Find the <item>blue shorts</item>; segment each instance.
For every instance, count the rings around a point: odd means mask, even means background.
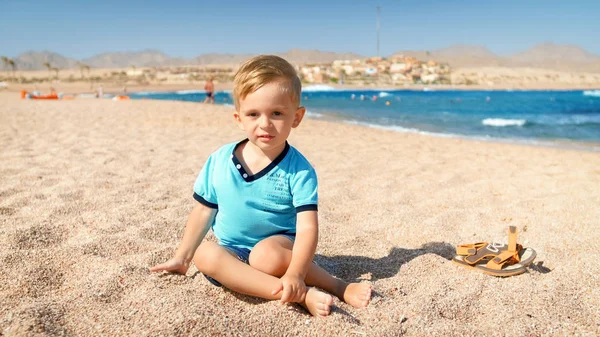
[[[229,246],[221,246],[235,255],[239,260],[249,265],[249,256],[251,251],[249,249]],[[203,274],[208,281],[214,285],[218,287],[222,287],[222,284],[208,275]],[[282,234],[286,237],[292,241],[292,244],[295,240],[295,234]]]

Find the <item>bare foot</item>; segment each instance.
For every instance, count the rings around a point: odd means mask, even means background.
[[[368,283],[349,283],[345,289],[343,295],[343,300],[347,303],[356,308],[364,308],[369,304],[371,297],[372,290],[372,286]]]
[[[320,291],[313,287],[309,287],[305,297],[305,302],[300,304],[306,309],[314,316],[318,317],[322,317],[326,316],[330,314],[330,308],[333,303],[333,299],[331,295]]]

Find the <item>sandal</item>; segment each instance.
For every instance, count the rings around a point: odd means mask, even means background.
[[[517,228],[514,226],[509,226],[509,241],[507,245],[495,243],[480,242],[473,244],[463,244],[456,247],[456,255],[452,261],[456,264],[465,267],[478,270],[491,275],[504,277],[517,275],[525,272],[528,265],[532,263],[536,256],[536,252],[530,248],[523,248],[521,244],[517,244]]]

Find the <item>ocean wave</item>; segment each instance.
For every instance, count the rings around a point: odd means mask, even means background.
[[[449,138],[468,139],[482,141],[488,141],[512,144],[524,144],[528,145],[552,147],[571,149],[578,149],[582,150],[600,152],[600,146],[590,145],[583,143],[563,141],[538,139],[517,138],[502,138],[489,135],[478,135],[480,136],[449,133],[424,131],[414,128],[409,128],[398,126],[393,126],[369,123],[352,120],[342,121],[347,124],[355,125],[383,130],[423,135],[436,137]]]
[[[378,96],[381,97],[386,97],[391,96],[393,95],[387,92],[380,92]]]
[[[348,124],[361,126],[383,130],[399,132],[410,133],[433,136],[449,138],[457,138],[466,137],[458,134],[449,133],[433,132],[424,131],[419,129],[414,128],[410,128],[394,125],[391,126],[372,123],[363,122],[352,120],[345,120],[344,123]]]
[[[600,90],[587,90],[583,92],[583,95],[586,96],[600,97]]]
[[[176,91],[175,94],[183,95],[190,94],[204,94],[207,92],[204,90],[182,90],[180,91]]]
[[[302,89],[303,92],[310,92],[329,91],[343,91],[327,85],[311,85]]]
[[[134,95],[141,96],[145,96],[156,95],[163,94],[166,92],[155,92],[150,91],[146,92],[136,92],[131,94]]]
[[[314,118],[319,118],[323,116],[323,114],[314,112],[309,111],[311,110],[306,110],[306,116],[308,116]]]
[[[580,114],[578,115],[573,115],[561,117],[549,117],[542,118],[532,121],[531,125],[532,124],[550,126],[564,126],[573,125],[577,126],[592,125],[600,125],[600,115],[596,114]]]
[[[515,126],[522,126],[526,124],[528,120],[522,119],[512,119],[492,118],[487,118],[481,121],[483,125],[498,127]]]

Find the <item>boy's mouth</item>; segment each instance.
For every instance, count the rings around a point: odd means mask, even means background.
[[[264,140],[269,140],[274,138],[274,136],[268,135],[262,135],[258,136],[259,139]]]

